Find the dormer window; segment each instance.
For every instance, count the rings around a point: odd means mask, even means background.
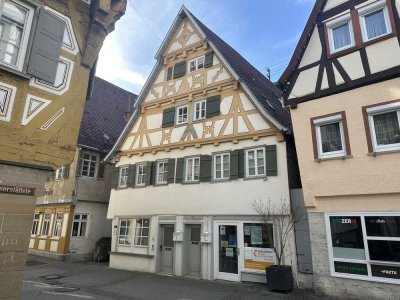
[[[204,68],[205,57],[203,56],[196,58],[190,61],[189,62],[189,72],[193,72],[198,70]]]
[[[363,41],[367,42],[380,37],[390,34],[392,30],[391,27],[388,10],[386,5],[386,1],[379,1],[375,3],[359,10],[361,28],[362,32]]]
[[[355,44],[354,36],[353,32],[353,28],[350,13],[341,17],[331,21],[326,24],[328,31],[330,50],[331,54],[353,47]]]

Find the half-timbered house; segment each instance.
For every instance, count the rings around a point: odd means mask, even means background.
[[[290,202],[286,153],[286,134],[290,121],[288,111],[283,108],[278,89],[238,53],[190,13],[186,8],[182,7],[156,55],[157,62],[138,99],[138,108],[108,158],[115,156],[117,162],[108,213],[113,225],[112,248],[110,266],[116,268],[195,277],[206,279],[248,280],[265,281],[265,267],[275,262],[271,243],[278,241],[271,236],[279,233],[272,223],[269,231],[263,235],[259,217],[252,207],[252,202],[260,200],[272,202],[276,206]],[[291,235],[284,263],[296,265],[293,234]]]
[[[314,285],[318,293],[343,298],[378,299],[394,299],[400,295],[400,152],[400,0],[372,0],[366,1],[320,0],[317,1],[288,67],[280,79],[280,83],[284,91],[284,103],[290,107],[297,152],[304,192],[305,203],[309,213],[314,275]]]

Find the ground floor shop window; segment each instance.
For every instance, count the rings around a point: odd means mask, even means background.
[[[51,219],[51,214],[46,213],[45,215],[44,213],[44,217],[43,219],[41,235],[43,236],[47,236],[49,232],[50,225]]]
[[[57,213],[56,216],[54,224],[54,227],[53,236],[58,237],[60,237],[62,232],[62,226],[64,215],[63,213]]]
[[[131,245],[132,243],[132,220],[126,219],[120,219],[120,223],[118,240],[118,244],[121,245]]]
[[[34,216],[34,217],[31,233],[32,235],[36,235],[38,231],[40,215],[39,213],[35,213]]]
[[[72,231],[72,236],[75,237],[85,237],[87,233],[88,215],[89,214],[75,214],[74,217],[74,219]]]
[[[367,214],[359,214],[327,215],[328,237],[328,241],[332,275],[337,276],[355,278],[362,278],[377,281],[382,281],[396,283],[400,284],[400,214],[389,214],[391,213],[379,214],[369,213]]]
[[[149,241],[150,225],[150,219],[127,219],[123,218],[125,219],[120,219],[119,225],[118,238],[118,245],[127,246],[131,246],[133,240],[135,246],[147,246]]]

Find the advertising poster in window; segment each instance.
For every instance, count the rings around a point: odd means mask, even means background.
[[[264,248],[245,247],[244,250],[245,251],[244,266],[245,269],[261,271],[265,271],[265,268],[273,265],[276,263],[274,251],[272,249]]]

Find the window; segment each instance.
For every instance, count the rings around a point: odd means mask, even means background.
[[[328,242],[332,274],[339,277],[362,278],[377,281],[400,283],[400,215],[387,213],[383,214],[368,213],[366,214],[351,214],[339,215],[337,214],[327,215],[328,233],[329,231]]]
[[[23,67],[29,36],[30,29],[34,12],[34,9],[17,0],[4,0],[0,2],[0,63],[21,71]]]
[[[194,121],[195,121],[207,118],[206,117],[206,100],[202,100],[194,103],[193,120]]]
[[[35,213],[34,216],[34,218],[32,226],[31,233],[32,235],[36,235],[38,231],[40,215],[39,213]]]
[[[66,167],[67,166],[64,166],[56,170],[55,179],[58,180],[63,180],[65,175]]]
[[[380,37],[391,33],[391,26],[387,7],[386,6],[386,0],[382,1],[379,1],[373,4],[359,10],[361,30],[362,30],[363,41],[366,42]]]
[[[192,158],[186,158],[186,182],[198,182],[200,177],[200,158],[198,157],[194,157]]]
[[[330,47],[330,52],[333,53],[341,51],[349,48],[355,45],[354,38],[352,23],[350,14],[348,14],[330,22],[326,24],[328,32],[329,43]]]
[[[391,103],[367,108],[366,111],[368,115],[369,126],[371,137],[373,149],[374,152],[378,152],[394,150],[400,150],[400,102]]]
[[[135,233],[134,240],[134,244],[140,246],[146,246],[148,245],[149,233],[149,219],[137,219],[136,222]]]
[[[143,186],[145,185],[146,173],[146,164],[139,164],[138,166],[137,164],[136,175],[136,186]]]
[[[220,180],[229,179],[230,177],[230,154],[228,153],[223,153],[221,154],[215,154],[214,157],[214,180]]]
[[[47,214],[44,214],[43,222],[42,227],[41,235],[43,236],[47,236],[49,232],[49,230],[51,219],[51,214],[45,213]]]
[[[205,57],[203,56],[196,58],[190,61],[189,62],[189,72],[193,72],[198,70],[202,68],[204,68]]]
[[[343,122],[343,114],[338,114],[333,116],[322,118],[313,119],[313,123],[315,127],[316,140],[318,153],[318,158],[320,159],[336,157],[341,157],[346,156],[346,151],[344,135]]]
[[[131,245],[132,243],[132,230],[133,220],[127,219],[120,219],[119,233],[118,240],[118,244],[121,245]]]
[[[98,155],[86,152],[83,152],[81,158],[81,176],[90,177],[95,177],[96,175],[98,160]]]
[[[75,214],[74,217],[74,219],[72,231],[72,236],[75,237],[85,237],[87,233],[88,214]]]
[[[176,114],[177,116],[176,121],[176,125],[178,125],[183,124],[188,122],[188,105],[184,105],[176,108]]]
[[[57,237],[61,236],[62,230],[62,226],[64,215],[65,214],[60,213],[56,213],[56,217],[54,225],[53,236]]]
[[[246,150],[246,177],[255,177],[264,176],[265,174],[265,148],[258,148],[256,149]]]
[[[168,169],[167,161],[161,161],[157,163],[157,168],[156,183],[159,184],[165,184],[167,183],[167,179]]]
[[[127,167],[121,167],[119,171],[119,178],[118,187],[123,188],[127,187],[128,174],[129,168]]]

